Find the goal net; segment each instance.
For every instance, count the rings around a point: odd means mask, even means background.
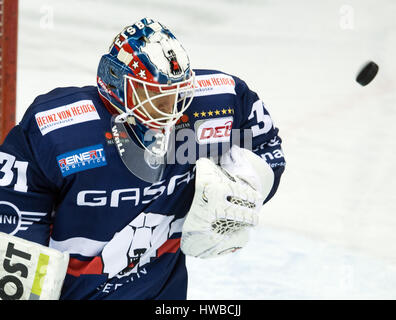
[[[18,0],[0,0],[0,74],[0,144],[2,143],[6,135],[15,124],[16,104],[16,86],[17,64],[17,50],[18,28]]]

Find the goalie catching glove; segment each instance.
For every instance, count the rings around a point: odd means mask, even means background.
[[[256,226],[258,222],[258,215],[264,201],[272,189],[274,178],[274,174],[267,162],[249,150],[233,146],[230,150],[220,158],[220,166],[216,165],[213,161],[206,158],[200,158],[196,163],[196,171],[195,192],[192,204],[183,226],[181,242],[181,250],[187,255],[203,258],[214,257],[240,249],[249,241],[249,228]]]
[[[0,232],[0,300],[56,300],[60,298],[61,290],[68,266],[69,257],[69,253],[63,253],[54,249],[43,246],[39,244]]]

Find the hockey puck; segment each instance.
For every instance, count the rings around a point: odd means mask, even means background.
[[[362,68],[357,77],[356,80],[360,85],[365,86],[371,82],[375,77],[378,73],[379,67],[375,62],[371,61],[368,63]]]

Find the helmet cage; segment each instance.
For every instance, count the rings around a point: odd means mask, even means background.
[[[125,109],[128,114],[132,115],[148,128],[157,129],[161,129],[165,127],[172,127],[179,119],[190,105],[194,96],[195,86],[194,88],[195,76],[194,72],[191,72],[191,77],[186,80],[170,84],[165,84],[154,83],[138,79],[129,75],[124,75],[124,93]],[[166,96],[174,96],[172,111],[168,113],[160,110],[156,104],[156,100]],[[158,116],[154,117],[145,107],[147,103]],[[139,97],[136,88],[143,88],[145,97]],[[156,92],[154,96],[150,95],[149,91]]]

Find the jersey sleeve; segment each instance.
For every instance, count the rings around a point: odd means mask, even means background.
[[[55,196],[54,187],[45,175],[40,167],[39,162],[34,155],[32,142],[28,140],[30,135],[26,133],[21,125],[16,125],[7,136],[4,142],[0,147],[0,231],[38,243],[48,246],[51,221],[51,214],[53,210],[55,202]]]
[[[245,82],[237,78],[236,85],[238,104],[240,108],[236,114],[239,118],[239,128],[242,130],[247,129],[251,129],[251,145],[247,141],[246,135],[242,137],[244,148],[249,147],[255,153],[265,160],[271,167],[274,173],[275,178],[273,187],[264,202],[265,203],[269,201],[277,191],[281,177],[285,169],[286,162],[281,145],[283,140],[278,135],[279,129],[274,124],[270,115],[264,103],[255,92],[249,89]]]

